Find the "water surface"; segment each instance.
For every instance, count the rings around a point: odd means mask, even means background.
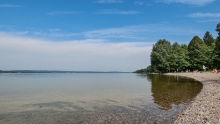
[[[21,124],[26,123],[101,123],[143,123],[141,122],[150,123],[171,123],[183,109],[187,103],[195,97],[199,93],[202,88],[202,84],[191,79],[173,76],[155,75],[141,75],[130,73],[33,73],[35,74],[27,73],[10,73],[8,74],[0,74],[0,123],[17,123]]]

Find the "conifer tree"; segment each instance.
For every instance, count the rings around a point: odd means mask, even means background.
[[[213,67],[213,63],[214,59],[216,56],[215,51],[214,53],[215,44],[215,40],[212,36],[212,34],[208,31],[207,31],[204,36],[203,39],[204,43],[208,46],[207,55],[208,59],[206,65],[209,69],[212,69]]]
[[[218,36],[215,42],[215,47],[214,52],[216,56],[215,56],[213,64],[214,67],[220,69],[220,22],[218,25],[217,23],[216,30],[218,32]]]
[[[203,39],[203,40],[207,46],[213,46],[214,42],[214,38],[212,36],[209,31],[207,31],[204,36]]]

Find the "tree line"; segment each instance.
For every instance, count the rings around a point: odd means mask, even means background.
[[[151,65],[144,69],[139,70],[135,71],[138,73],[151,72],[159,73],[157,72],[164,72],[162,73],[170,72],[174,72],[187,71],[187,70],[191,71],[196,69],[197,70],[201,70],[203,69],[203,65],[209,69],[211,69],[215,68],[220,69],[220,22],[216,27],[216,32],[217,30],[218,34],[217,38],[213,38],[212,34],[208,31],[207,31],[202,40],[199,36],[194,36],[188,45],[184,44],[180,44],[176,42],[172,44],[168,40],[164,39],[161,39],[156,42],[153,46],[152,51],[150,57]]]

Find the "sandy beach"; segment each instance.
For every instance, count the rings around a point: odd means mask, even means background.
[[[213,74],[209,72],[205,72],[201,73],[169,73],[165,75],[175,75],[187,77],[192,78],[201,82],[202,84],[203,82],[203,88],[200,93],[196,96],[194,100],[190,102],[190,104],[185,108],[174,122],[174,124],[220,124],[220,74]]]

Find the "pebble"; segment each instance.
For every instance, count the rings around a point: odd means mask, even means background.
[[[174,124],[220,124],[220,99],[219,101],[220,95],[220,74],[214,74],[207,72],[203,73],[198,73],[194,74],[190,73],[181,73],[167,74],[170,75],[177,75],[192,78],[201,82],[202,84],[203,82],[203,88],[201,91],[189,105],[182,111],[174,122]]]

